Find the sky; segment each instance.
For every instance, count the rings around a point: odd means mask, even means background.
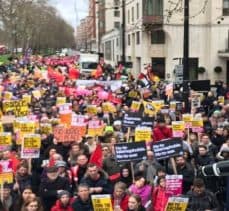
[[[87,16],[88,12],[88,0],[49,0],[51,5],[53,5],[59,12],[62,17],[70,24],[75,28],[77,24],[78,26],[79,24],[81,19]],[[77,14],[76,12],[77,10]]]

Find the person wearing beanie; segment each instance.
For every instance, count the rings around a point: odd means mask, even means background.
[[[55,205],[51,208],[51,211],[73,211],[72,205],[73,199],[70,197],[70,193],[67,191],[64,190],[62,191],[58,194],[58,200],[57,200]]]

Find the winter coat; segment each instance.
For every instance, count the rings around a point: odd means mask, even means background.
[[[20,176],[19,174],[16,174],[17,183],[19,184],[19,189],[20,193],[22,193],[26,187],[31,187],[32,183],[32,179],[31,175],[28,174],[24,176]]]
[[[41,181],[41,183],[39,189],[40,196],[46,209],[46,210],[50,210],[52,206],[53,206],[58,198],[58,195],[57,191],[60,190],[66,190],[70,192],[71,191],[69,181],[67,178],[62,178],[58,176],[56,180],[52,181],[47,178]]]
[[[55,205],[51,208],[51,211],[73,211],[72,205],[73,199],[70,199],[70,201],[68,205],[64,207],[60,201],[61,200],[57,200]]]
[[[157,142],[162,140],[164,139],[171,138],[172,136],[172,132],[171,128],[165,127],[160,127],[156,126],[153,130],[153,142]]]
[[[116,161],[114,156],[110,156],[110,157],[104,159],[103,164],[103,170],[106,171],[109,176],[116,174],[120,172],[120,167],[118,163]]]
[[[195,195],[197,194],[192,191],[189,191],[187,194],[189,198],[189,201],[187,211],[203,211],[208,210],[215,211],[219,211],[218,202],[216,198],[213,193],[206,190],[205,190],[203,194],[201,195]]]
[[[99,194],[111,194],[113,192],[112,187],[109,181],[102,174],[100,174],[100,177],[96,180],[91,179],[89,176],[87,176],[81,180],[81,183],[86,183],[90,188],[101,187],[103,188],[102,193]]]
[[[132,193],[140,196],[142,200],[142,205],[145,206],[147,202],[151,199],[152,187],[150,185],[146,185],[140,188],[137,188],[135,184],[132,184],[129,188],[130,192]]]
[[[155,188],[153,192],[153,210],[156,211],[165,211],[169,196],[168,198],[168,194],[167,196],[165,189],[159,186]]]
[[[83,201],[79,198],[77,198],[73,203],[72,205],[73,211],[93,211],[93,208],[92,203],[90,199],[84,202],[85,201]]]
[[[126,193],[121,199],[119,204],[121,209],[123,210],[121,211],[127,211],[128,209],[128,201],[129,197]],[[114,209],[115,203],[115,198],[112,198],[112,205]]]
[[[197,166],[198,167],[202,167],[202,166],[215,163],[215,161],[213,157],[212,157],[208,154],[207,154],[203,156],[197,155],[196,159],[195,157],[195,162]]]

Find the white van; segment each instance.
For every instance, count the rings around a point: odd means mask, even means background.
[[[80,56],[79,60],[80,72],[83,73],[89,74],[90,73],[96,69],[97,69],[97,66],[99,62],[99,56],[96,54],[91,54],[81,53]]]

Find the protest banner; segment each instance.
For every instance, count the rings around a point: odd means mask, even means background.
[[[159,160],[160,160],[177,156],[182,155],[183,155],[183,144],[181,139],[177,138],[170,138],[172,139],[168,139],[157,142],[152,145],[152,148],[156,159]]]
[[[137,127],[135,130],[135,142],[144,141],[148,142],[151,141],[152,129],[148,127]]]
[[[93,210],[96,211],[113,211],[111,200],[111,196],[107,194],[108,195],[91,195],[92,202],[93,206]]]
[[[142,120],[141,114],[139,113],[132,112],[128,112],[124,114],[123,119],[123,126],[127,127],[134,128],[141,124]]]
[[[125,162],[134,161],[145,160],[147,156],[146,155],[146,145],[145,141],[143,142],[139,142],[125,143],[121,143],[115,144],[114,149],[115,147],[115,157],[117,162]]]
[[[0,135],[0,151],[10,150],[9,149],[11,148],[12,142],[12,136],[10,132],[1,132]]]
[[[58,106],[62,105],[66,103],[66,97],[57,97],[56,102],[57,107]]]
[[[52,133],[52,125],[49,123],[43,123],[41,124],[40,125],[40,133],[42,134],[46,134],[47,135]]]
[[[188,204],[189,199],[184,197],[169,197],[168,202],[166,207],[166,211],[186,211]]]
[[[88,129],[87,133],[88,135],[93,137],[97,136],[101,136],[103,135],[104,127],[105,127],[103,123],[104,122],[102,122],[99,120],[90,120],[88,123]]]
[[[54,137],[57,141],[58,142],[68,142],[79,141],[81,140],[84,135],[85,137],[86,131],[86,127],[84,126],[72,126],[66,127],[62,125],[60,125],[53,128],[53,133]]]
[[[39,158],[40,156],[41,138],[39,134],[25,134],[23,137],[21,153],[21,158],[27,159],[30,158]]]
[[[185,125],[184,121],[172,121],[172,131],[173,137],[181,137],[181,139],[184,135]]]
[[[139,111],[141,104],[141,102],[137,101],[132,101],[131,108],[131,110],[137,112],[135,111]]]
[[[98,111],[97,106],[95,105],[88,105],[87,108],[87,113],[92,115],[96,115]]]
[[[180,195],[182,194],[183,180],[183,175],[166,175],[166,194],[169,196],[175,196]]]

